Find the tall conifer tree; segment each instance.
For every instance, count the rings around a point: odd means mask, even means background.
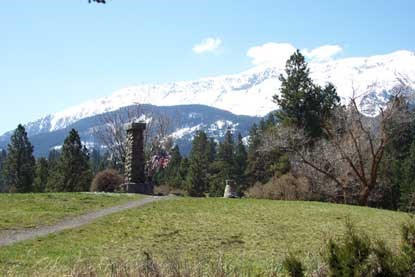
[[[390,118],[386,125],[386,129],[391,140],[386,147],[383,160],[380,167],[380,174],[384,183],[388,184],[387,191],[382,200],[382,207],[393,209],[407,210],[415,191],[414,182],[415,172],[411,172],[410,168],[415,166],[410,164],[415,163],[415,158],[413,145],[415,141],[415,113],[413,109],[409,104],[408,99],[399,95],[397,105],[398,112]]]
[[[34,188],[34,192],[44,192],[46,188],[49,172],[48,161],[44,158],[39,158],[36,163],[35,170]]]
[[[93,173],[94,176],[96,174],[103,169],[101,167],[102,165],[102,158],[101,153],[99,149],[94,148],[91,152],[89,156],[90,156],[89,160],[91,169]]]
[[[72,129],[63,144],[62,151],[55,170],[48,180],[48,188],[55,191],[88,191],[92,179],[92,175],[89,163],[89,157],[87,149],[82,144],[78,132],[74,129]]]
[[[237,184],[242,188],[244,188],[246,183],[245,173],[247,168],[247,153],[245,145],[244,145],[242,136],[239,132],[238,134],[237,141],[235,147],[235,172]]]
[[[4,171],[4,164],[7,158],[7,152],[3,149],[1,149],[0,152],[0,192],[4,192],[5,190],[5,186],[6,186],[5,182]]]
[[[415,202],[414,204],[415,196],[415,142],[413,142],[410,148],[408,157],[403,161],[401,173],[402,173],[400,188],[400,201],[399,205],[402,210],[414,211],[415,207]]]
[[[230,130],[227,130],[223,142],[219,144],[218,157],[219,162],[220,160],[221,166],[221,175],[223,179],[235,179],[235,164],[234,145],[234,141],[233,136]]]
[[[24,127],[20,123],[11,138],[10,144],[8,146],[8,155],[4,165],[4,174],[6,185],[11,191],[20,192],[31,192],[33,188],[34,173],[35,159],[33,155],[33,147],[29,140]]]
[[[229,179],[234,180],[236,179],[236,171],[234,141],[233,136],[230,130],[226,131],[223,141],[219,143],[218,152],[214,161],[210,164],[209,171],[209,191],[210,195],[215,196],[222,196],[225,188],[225,181]]]
[[[210,150],[210,144],[206,135],[203,131],[198,131],[196,134],[192,143],[192,147],[189,158],[189,168],[187,176],[186,184],[186,188],[190,196],[202,196],[207,191],[208,185],[208,173]]]
[[[337,106],[340,100],[333,85],[330,84],[323,88],[314,84],[310,77],[310,71],[303,55],[297,50],[289,59],[286,64],[286,76],[280,74],[281,87],[280,92],[280,96],[274,95],[274,101],[281,107],[277,114],[284,124],[304,129],[310,137],[314,138],[322,136],[323,132],[322,127],[323,122],[329,117],[335,106]]]
[[[172,148],[170,156],[171,154],[171,156],[167,169],[167,182],[172,186],[178,188],[181,186],[181,181],[179,175],[179,171],[181,163],[182,158],[179,147],[180,146],[176,145]]]
[[[259,125],[254,124],[250,130],[249,135],[248,145],[247,160],[247,167],[246,169],[247,181],[251,186],[257,182],[265,183],[271,177],[267,174],[266,161],[263,151],[259,151],[262,145],[261,136],[265,131],[267,127],[266,121],[262,119],[259,123]]]
[[[180,166],[178,172],[177,179],[177,183],[181,185],[178,187],[182,188],[186,187],[186,183],[189,169],[189,160],[187,157],[183,157],[181,160]]]

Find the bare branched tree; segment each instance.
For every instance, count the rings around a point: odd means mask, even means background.
[[[125,159],[126,147],[125,143],[126,141],[126,135],[125,124],[131,122],[137,121],[143,116],[144,112],[140,104],[136,103],[136,105],[129,107],[124,111],[118,111],[106,113],[102,114],[99,118],[99,126],[96,127],[94,131],[95,136],[101,145],[105,147],[109,153],[111,159],[119,170],[123,169]],[[145,139],[149,136],[145,135]]]
[[[325,123],[323,127],[326,137],[320,140],[311,142],[309,138],[305,135],[304,131],[288,127],[278,127],[264,137],[264,148],[277,147],[291,154],[292,162],[304,164],[316,174],[324,176],[336,184],[337,192],[340,192],[344,202],[350,202],[350,199],[356,199],[360,205],[367,205],[371,194],[377,187],[378,183],[379,167],[384,155],[385,149],[390,141],[391,127],[390,120],[398,118],[403,125],[407,119],[400,115],[399,102],[399,89],[394,95],[386,108],[380,110],[380,115],[375,119],[369,119],[360,113],[355,98],[352,98],[350,104],[347,108],[341,107],[336,110],[332,118]],[[399,126],[393,126],[395,134],[399,131]]]
[[[152,120],[152,129],[153,133],[150,146],[149,153],[155,154],[159,151],[163,149],[164,150],[169,150],[172,146],[172,142],[170,137],[167,136],[171,133],[171,129],[172,123],[171,118],[164,114],[161,114]]]
[[[168,135],[172,127],[172,120],[166,115],[161,115],[154,112],[152,110],[144,109],[143,105],[135,103],[135,105],[118,111],[102,114],[99,118],[99,125],[94,129],[95,136],[100,144],[106,148],[110,155],[111,160],[114,162],[118,170],[122,171],[124,166],[126,150],[126,124],[128,123],[140,121],[145,121],[147,124],[144,134],[144,140],[145,152],[151,155],[156,154],[157,149],[169,149],[167,144],[172,142],[168,139]]]

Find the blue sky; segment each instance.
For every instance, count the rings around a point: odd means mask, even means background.
[[[195,79],[200,77],[235,73],[248,69],[276,46],[286,43],[300,49],[313,49],[326,45],[332,46],[322,50],[336,54],[336,58],[384,54],[402,49],[415,50],[415,25],[413,15],[415,0],[373,0],[290,1],[264,0],[247,1],[211,0],[162,0],[152,1],[130,0],[110,0],[106,5],[88,4],[86,0],[18,0],[1,3],[0,15],[0,133],[15,128],[18,123],[24,123],[89,99],[111,94],[114,90],[131,85]]]

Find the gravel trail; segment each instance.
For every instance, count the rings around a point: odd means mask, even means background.
[[[0,232],[0,247],[10,245],[14,243],[62,231],[63,230],[70,229],[82,226],[88,224],[101,217],[115,213],[121,211],[133,208],[142,206],[152,202],[169,199],[173,197],[167,196],[163,197],[155,196],[142,199],[133,201],[120,205],[107,208],[75,217],[66,219],[54,225],[48,226],[42,226],[30,229],[24,229]]]

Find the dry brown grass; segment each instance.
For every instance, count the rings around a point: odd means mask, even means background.
[[[53,264],[31,273],[30,276],[41,277],[48,276],[89,277],[107,276],[118,277],[165,277],[186,277],[215,276],[219,277],[223,276],[284,276],[281,266],[270,265],[269,269],[265,271],[249,266],[235,266],[234,263],[228,263],[224,257],[220,256],[215,260],[199,258],[199,260],[185,261],[174,255],[163,260],[155,260],[149,253],[145,253],[133,261],[120,260],[112,261],[104,261],[99,264],[89,261],[77,261],[70,270],[65,270],[58,266]],[[10,269],[6,272],[2,272],[4,276],[20,276],[21,272]]]
[[[157,195],[165,195],[173,194],[179,196],[183,196],[188,194],[183,190],[171,187],[172,186],[166,185],[161,185],[159,186],[155,186],[154,189],[154,194]]]

